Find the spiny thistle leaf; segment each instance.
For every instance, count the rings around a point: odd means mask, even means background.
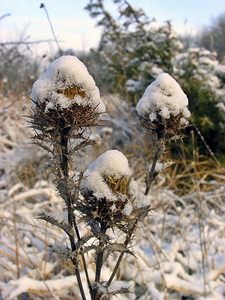
[[[104,252],[103,259],[104,263],[107,260],[111,253],[112,254],[114,252],[125,253],[129,254],[133,256],[135,256],[133,252],[128,249],[128,248],[123,245],[125,244],[115,243],[113,244],[111,244],[104,247],[103,252]]]
[[[64,231],[69,237],[73,237],[74,236],[74,232],[72,227],[65,221],[64,220],[60,221],[58,220],[53,216],[47,213],[43,212],[38,216],[39,219],[44,220],[53,225],[56,226]]]

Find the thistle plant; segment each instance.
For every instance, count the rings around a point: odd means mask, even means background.
[[[91,237],[97,238],[96,258],[96,271],[94,287],[94,299],[111,299],[111,296],[120,293],[129,292],[129,289],[125,288],[112,291],[112,294],[107,290],[112,282],[118,270],[123,257],[125,253],[132,254],[128,246],[136,229],[138,221],[144,218],[148,214],[150,207],[149,200],[142,193],[138,191],[138,186],[133,177],[131,169],[129,167],[127,158],[120,152],[116,150],[108,150],[97,158],[87,169],[84,174],[81,184],[81,191],[83,198],[77,205],[77,209],[83,213],[84,220],[90,225]],[[120,253],[110,278],[105,282],[101,282],[101,269],[108,256],[114,252]],[[123,243],[114,242],[112,236],[112,232],[116,232],[117,236],[123,234]]]
[[[190,112],[187,107],[188,103],[188,99],[186,95],[182,90],[179,84],[167,73],[162,73],[147,87],[142,97],[139,101],[136,108],[142,125],[148,132],[149,137],[151,140],[152,148],[152,162],[147,169],[146,182],[146,189],[145,194],[147,195],[149,192],[153,181],[158,172],[155,172],[157,162],[165,151],[165,146],[173,139],[179,139],[180,129],[188,124],[188,119],[190,116]]]
[[[80,275],[79,262],[76,256],[79,250],[78,244],[81,239],[76,219],[74,213],[74,204],[79,196],[79,190],[80,178],[74,182],[74,177],[75,171],[71,170],[73,160],[72,155],[90,144],[89,136],[91,127],[97,124],[101,114],[106,109],[100,98],[99,90],[96,86],[94,81],[84,65],[76,57],[68,56],[64,56],[54,61],[33,85],[31,99],[33,104],[30,121],[35,133],[33,139],[36,144],[40,146],[51,154],[51,164],[52,172],[55,176],[56,188],[62,198],[65,202],[67,210],[67,220],[60,220],[44,212],[40,218],[62,229],[67,235],[70,241],[70,249],[68,255],[73,264],[82,299],[86,299],[82,281]],[[82,254],[82,261],[85,271],[87,282],[91,290],[91,285],[84,255]]]
[[[119,150],[109,150],[102,154],[83,171],[77,176],[77,169],[73,159],[77,152],[91,144],[90,135],[92,127],[97,125],[105,108],[95,83],[85,67],[76,57],[64,56],[51,63],[49,67],[33,85],[31,97],[33,104],[30,121],[34,130],[34,142],[50,153],[52,173],[55,177],[55,185],[58,192],[65,203],[67,214],[67,219],[60,219],[46,212],[41,213],[40,218],[63,230],[70,240],[70,247],[52,247],[54,251],[68,259],[72,262],[82,299],[101,300],[111,299],[116,294],[131,293],[128,285],[114,281],[122,260],[125,254],[134,255],[130,246],[139,222],[143,221],[150,211],[150,199],[148,195],[151,185],[157,174],[157,162],[164,152],[166,142],[179,133],[179,129],[186,124],[190,113],[187,108],[188,99],[174,79],[167,74],[161,74],[147,89],[137,105],[137,110],[142,124],[146,129],[153,142],[153,160],[147,171],[145,192],[143,193],[135,180],[127,159]],[[116,261],[108,278],[102,278],[102,267],[109,262],[109,257],[116,254]],[[81,276],[81,267],[84,271],[89,292],[85,290]],[[95,267],[93,276],[88,266],[91,257]]]

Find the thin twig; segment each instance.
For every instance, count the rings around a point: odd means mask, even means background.
[[[155,149],[152,166],[147,178],[146,179],[146,188],[145,195],[147,195],[149,193],[152,183],[153,182],[155,178],[154,173],[155,175],[155,170],[157,162],[162,153],[164,146],[163,140],[157,140],[156,142]],[[112,273],[106,285],[108,287],[111,283],[115,276],[119,268],[121,262],[125,253],[126,252],[122,252],[119,257]],[[124,243],[124,247],[127,247],[131,240],[132,236],[136,229],[139,218],[137,218],[134,223],[128,234]]]
[[[5,18],[11,16],[11,14],[9,13],[5,13],[7,14],[2,14],[4,15],[0,16],[0,21]]]
[[[20,269],[19,252],[19,245],[18,234],[16,218],[16,204],[14,198],[13,196],[13,225],[15,241],[15,253],[16,259],[17,275],[18,280],[20,277]]]
[[[96,255],[96,264],[95,281],[95,285],[92,291],[92,299],[94,300],[99,299],[99,296],[97,287],[96,283],[99,283],[101,278],[101,272],[103,264],[103,257],[104,251],[103,249],[105,245],[105,241],[103,240],[102,239],[100,234],[99,241],[98,249]],[[103,221],[101,224],[101,233],[103,236],[105,233],[107,228],[105,223]]]
[[[206,287],[207,283],[206,276],[206,243],[204,231],[204,225],[202,219],[201,203],[201,199],[199,199],[199,202],[197,206],[198,216],[199,234],[201,251],[202,260],[201,258],[202,266],[203,279],[204,291],[204,297],[206,297],[207,292]],[[200,195],[199,196],[200,198]]]
[[[204,297],[206,297],[207,293],[207,287],[206,289],[207,284],[206,273],[206,252],[207,254],[206,246],[206,242],[204,230],[203,216],[202,209],[202,201],[201,197],[199,184],[197,184],[197,188],[196,186],[197,192],[198,200],[196,204],[197,211],[198,217],[199,234],[201,253],[201,260],[203,279],[204,293]],[[196,173],[197,171],[194,163],[194,172]],[[194,134],[192,137],[193,141],[193,146],[194,144]],[[193,179],[192,178],[193,184],[195,183]],[[194,157],[194,162],[195,160],[195,155]],[[192,148],[195,150],[195,147]]]
[[[18,45],[28,45],[33,44],[48,43],[54,42],[56,41],[51,39],[47,39],[45,40],[29,41],[18,41],[4,42],[0,42],[0,46]]]
[[[192,123],[194,124],[192,124],[196,132],[200,138],[202,142],[211,156],[217,164],[218,165],[220,166],[221,164],[218,159],[217,159],[215,155],[207,143],[199,128],[198,128],[196,124]]]
[[[60,46],[54,30],[54,28],[49,15],[45,5],[46,4],[42,3],[40,4],[40,8],[43,8],[44,10],[49,23],[52,33],[54,39],[59,51],[59,53],[62,53],[62,50]]]
[[[81,250],[81,256],[84,269],[87,282],[90,292],[91,295],[92,292],[92,287],[88,272],[87,265],[84,254]],[[74,226],[77,237],[78,243],[81,239],[79,232],[78,227],[76,223],[75,216],[74,218]]]
[[[110,287],[109,286],[113,280],[119,268],[121,262],[125,253],[126,252],[121,252],[121,254],[120,254],[116,264],[112,273],[108,281],[107,282],[106,287]],[[134,223],[127,235],[126,239],[124,243],[124,247],[127,247],[131,240],[131,238],[137,226],[137,224],[139,220],[138,218],[137,218]]]

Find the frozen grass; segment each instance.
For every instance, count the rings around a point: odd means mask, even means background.
[[[152,212],[144,225],[140,227],[133,242],[135,257],[127,256],[122,265],[118,274],[117,280],[125,281],[134,293],[126,296],[118,296],[118,299],[137,299],[148,300],[171,299],[215,299],[222,300],[225,296],[225,197],[225,176],[224,169],[212,162],[201,161],[196,159],[194,163],[180,162],[179,166],[175,164],[164,170],[150,195],[152,203]],[[43,210],[51,212],[56,211],[59,218],[63,218],[64,206],[62,201],[55,192],[51,181],[43,180],[40,164],[32,164],[32,172],[37,176],[30,181],[22,180],[18,166],[26,163],[26,156],[28,164],[33,160],[44,159],[42,153],[37,153],[29,143],[29,130],[20,116],[27,114],[20,102],[4,109],[9,100],[0,107],[1,135],[1,143],[0,215],[0,299],[14,299],[23,293],[24,299],[79,299],[78,289],[71,264],[51,253],[51,245],[57,240],[59,247],[66,242],[62,231],[37,219],[38,214]],[[112,117],[106,127],[100,129],[96,133],[99,137],[99,142],[91,156],[96,156],[114,143],[117,148],[122,147],[128,155],[132,150],[140,148],[139,136],[135,135],[135,126],[129,123],[129,113],[126,107],[121,107],[118,113],[114,104],[119,99],[110,97],[109,106]],[[144,173],[140,166],[142,151],[137,155],[130,156],[131,167],[133,166],[140,185],[142,185]],[[108,278],[115,263],[115,257],[111,257],[108,265],[103,268],[103,277]],[[79,160],[85,167],[88,163],[87,158],[88,152],[80,154]],[[92,258],[90,254],[88,265],[91,276],[94,276]],[[118,143],[119,134],[124,134],[125,144]],[[135,138],[128,139],[133,129]],[[117,119],[123,119],[118,124]],[[116,282],[117,287],[122,283]],[[82,270],[81,277],[85,276]]]

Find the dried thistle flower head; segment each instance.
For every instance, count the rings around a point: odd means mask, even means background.
[[[113,193],[119,193],[123,195],[128,195],[129,193],[129,185],[131,178],[132,177],[124,177],[126,176],[118,177],[114,175],[112,176],[108,175],[110,176],[105,176],[104,179],[107,184]]]
[[[62,56],[51,63],[47,69],[33,85],[31,96],[33,103],[31,118],[33,128],[43,133],[43,136],[51,135],[51,139],[55,136],[54,140],[56,141],[58,133],[63,131],[63,135],[71,133],[76,131],[80,139],[84,138],[79,131],[78,129],[85,130],[89,127],[96,125],[101,115],[105,110],[105,106],[100,97],[99,91],[92,77],[83,63],[79,59],[74,56]]]
[[[157,130],[161,131],[166,130],[168,135],[171,136],[177,134],[178,130],[188,124],[188,119],[190,116],[190,112],[187,107],[188,105],[188,99],[186,95],[183,91],[178,83],[170,75],[166,73],[162,73],[147,87],[142,97],[139,101],[136,108],[139,116],[145,123],[146,127],[153,130]]]
[[[109,150],[101,155],[91,164],[89,166],[85,172],[81,184],[81,191],[85,199],[78,205],[78,210],[88,217],[89,220],[93,219],[96,221],[103,220],[107,223],[109,227],[120,226],[126,226],[129,220],[137,218],[144,206],[148,212],[149,207],[149,200],[143,194],[138,191],[138,185],[132,177],[132,172],[129,166],[127,158],[120,152],[116,150]]]
[[[43,106],[45,113],[54,110],[61,110],[71,108],[74,104],[83,106],[84,107],[88,106],[97,109],[98,113],[101,113],[105,111],[105,106],[100,97],[99,89],[97,87],[93,78],[89,73],[85,66],[76,56],[62,56],[51,63],[47,69],[33,85],[31,96],[34,103],[34,108],[39,105]]]
[[[108,150],[97,158],[93,163],[91,163],[85,172],[82,180],[81,187],[83,191],[90,191],[98,198],[105,198],[113,200],[117,199],[116,198],[116,193],[126,194],[127,193],[129,181],[132,174],[132,172],[129,166],[127,158],[120,151],[116,150]]]

